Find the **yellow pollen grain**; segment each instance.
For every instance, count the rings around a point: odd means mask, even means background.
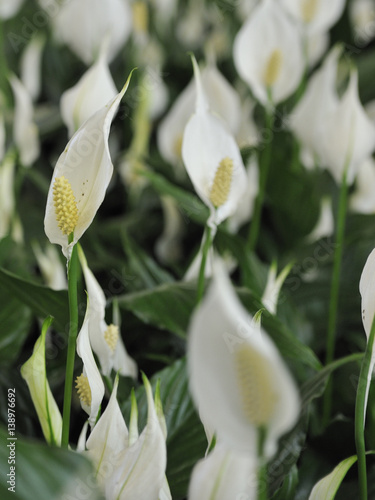
[[[271,54],[268,60],[264,74],[264,82],[267,87],[270,87],[275,84],[280,72],[283,59],[283,55],[280,49],[275,49]]]
[[[227,201],[229,194],[232,180],[233,166],[233,160],[227,157],[225,157],[220,163],[217,169],[212,186],[210,191],[209,198],[212,204],[217,208],[223,205]]]
[[[112,352],[115,350],[118,341],[119,335],[119,327],[113,324],[109,324],[104,334],[104,337],[106,342],[110,348]]]
[[[77,376],[76,381],[76,388],[78,395],[80,399],[85,405],[90,406],[91,406],[91,401],[92,399],[90,386],[88,382],[88,379],[83,373],[79,376]]]
[[[132,3],[133,19],[133,23],[135,31],[139,33],[148,33],[148,26],[149,22],[148,15],[148,9],[146,3],[143,1],[139,0]]]
[[[239,384],[240,395],[242,400],[244,413],[249,422],[256,427],[266,426],[269,422],[274,413],[277,400],[277,395],[275,391],[275,385],[271,378],[269,361],[268,363],[262,355],[249,346],[243,346],[235,353],[237,373]]]
[[[307,23],[311,22],[315,16],[317,9],[319,0],[304,0],[301,7],[302,9],[302,17],[304,22]]]
[[[70,235],[74,230],[78,221],[78,212],[76,200],[70,183],[63,175],[55,179],[53,190],[53,198],[57,223],[59,228],[64,235]]]

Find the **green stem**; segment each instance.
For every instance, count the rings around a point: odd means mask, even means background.
[[[334,358],[336,328],[339,292],[340,279],[344,239],[346,215],[347,209],[347,196],[348,192],[347,179],[347,170],[348,162],[346,162],[340,189],[338,213],[335,241],[335,248],[333,270],[332,280],[331,284],[330,301],[328,324],[326,348],[326,356],[325,363],[326,365],[332,362]],[[332,398],[332,382],[330,381],[325,392],[323,404],[323,425],[327,425],[331,414]]]
[[[78,331],[78,307],[77,292],[78,270],[79,268],[77,250],[77,246],[74,244],[71,256],[68,266],[68,290],[69,300],[70,322],[67,356],[65,380],[63,412],[62,440],[61,441],[62,447],[67,447],[69,443],[70,418],[72,393],[74,370],[74,366],[76,346],[76,342]],[[72,233],[69,237],[69,244],[72,240]]]
[[[366,410],[366,394],[368,394],[369,386],[371,382],[371,378],[370,369],[372,372],[371,360],[374,346],[375,332],[375,320],[373,320],[371,329],[364,357],[362,362],[357,389],[355,412],[355,440],[358,459],[358,465],[359,487],[360,495],[359,500],[367,500],[367,484],[366,461],[365,436],[364,437]]]
[[[202,299],[204,291],[205,279],[205,270],[208,253],[212,242],[211,233],[211,227],[207,226],[206,225],[206,229],[204,238],[205,238],[202,249],[202,256],[200,268],[198,281],[197,298],[197,305],[199,305]]]
[[[254,212],[251,223],[248,241],[248,247],[250,251],[255,251],[258,239],[262,210],[264,201],[271,156],[272,146],[271,134],[273,129],[274,117],[273,109],[270,105],[266,111],[266,128],[270,133],[269,141],[266,145],[261,158],[260,168],[259,191],[255,203]]]
[[[264,445],[266,437],[266,428],[262,427],[258,429],[258,459],[259,463],[258,472],[258,500],[268,500],[267,474],[267,465],[266,461],[264,457]]]

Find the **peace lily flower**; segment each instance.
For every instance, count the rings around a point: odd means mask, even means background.
[[[184,132],[182,146],[182,156],[186,169],[198,195],[209,208],[211,214],[207,224],[213,229],[224,220],[235,212],[245,190],[246,180],[246,174],[239,149],[235,140],[222,120],[211,112],[204,92],[197,63],[192,57],[197,91],[197,96],[195,112],[187,123]]]
[[[296,423],[300,409],[298,391],[290,373],[270,338],[244,309],[237,298],[227,275],[220,266],[215,269],[214,277],[200,306],[195,312],[189,326],[188,345],[187,353],[190,389],[204,426],[215,431],[219,440],[234,450],[247,452],[253,456],[257,456],[257,443],[260,430],[265,430],[264,455],[265,460],[275,453],[278,439]]]
[[[89,415],[89,422],[92,429],[95,425],[105,391],[104,384],[93,355],[89,339],[90,317],[91,312],[88,298],[88,305],[83,323],[77,339],[77,352],[83,363],[83,373],[76,378],[76,388],[81,404],[82,409]]]
[[[281,288],[293,265],[291,264],[286,265],[277,277],[277,264],[275,260],[271,265],[269,269],[266,286],[262,296],[262,302],[270,313],[274,315],[276,314],[277,306],[278,301]]]
[[[108,67],[107,58],[107,49],[106,44],[103,44],[97,62],[88,70],[84,74],[75,86],[64,92],[61,97],[60,106],[62,118],[68,129],[69,136],[72,136],[75,131],[91,116],[106,105],[112,99],[116,96],[117,91]]]
[[[15,102],[13,132],[13,138],[19,152],[21,164],[26,167],[29,167],[38,158],[40,150],[37,127],[33,120],[34,111],[31,97],[26,89],[19,79],[15,75],[11,75],[9,79],[14,94]]]
[[[302,77],[304,69],[304,62],[301,37],[297,26],[292,22],[276,0],[264,0],[255,7],[249,18],[240,30],[235,39],[233,52],[235,66],[240,76],[250,87],[254,95],[263,105],[276,104],[290,96],[297,88]]]
[[[197,97],[197,92],[195,80],[193,78],[188,85],[179,96],[168,113],[159,126],[157,133],[157,141],[159,150],[165,160],[174,165],[178,165],[181,160],[181,151],[184,129],[191,115],[194,108]],[[235,90],[213,64],[210,64],[202,70],[201,77],[202,85],[205,92],[208,105],[213,112],[221,117],[227,124],[234,136],[238,133],[241,121],[241,103],[238,95]]]
[[[58,160],[54,170],[48,196],[44,223],[46,234],[51,243],[60,244],[64,255],[69,259],[72,248],[90,225],[96,213],[104,198],[106,190],[111,178],[113,170],[108,144],[108,138],[111,123],[130,81],[130,75],[122,91],[106,105],[87,120],[72,137]]]
[[[375,314],[374,286],[375,270],[375,248],[368,257],[362,272],[359,285],[359,289],[361,297],[361,303],[362,319],[367,339],[369,339],[372,325]],[[371,356],[370,367],[368,373],[368,377],[366,391],[364,410],[366,414],[366,410],[367,402],[371,379],[375,364],[375,349],[373,349]]]
[[[350,199],[350,207],[353,211],[365,214],[370,214],[375,213],[375,201],[374,197],[375,183],[375,161],[371,156],[360,165],[356,178],[355,190]]]
[[[128,355],[121,337],[118,324],[112,324],[108,325],[105,321],[105,313],[106,301],[104,293],[88,265],[82,249],[79,245],[78,248],[78,254],[86,285],[88,297],[88,327],[90,343],[91,347],[99,359],[101,370],[104,375],[109,376],[111,372],[112,368],[124,376],[137,377],[137,366],[133,359]]]
[[[345,0],[332,0],[328,1],[322,0],[282,0],[282,4],[294,19],[304,25],[305,29],[310,32],[326,32],[338,21],[345,7]]]
[[[41,90],[41,62],[43,50],[46,40],[45,36],[38,33],[30,41],[23,52],[21,59],[21,80],[25,88],[34,102],[38,97]]]
[[[134,396],[132,400],[131,424],[128,431],[116,398],[118,383],[118,376],[116,378],[113,390],[107,407],[94,428],[87,441],[88,454],[95,465],[95,474],[105,493],[105,498],[109,500],[132,500],[136,498],[151,500],[158,500],[165,479],[166,457],[166,450],[165,439],[157,415],[153,398],[151,386],[147,378],[143,374],[143,382],[145,387],[148,405],[147,425],[138,438],[137,413]]]
[[[32,356],[25,362],[21,368],[21,374],[28,386],[32,400],[38,416],[46,441],[50,444],[59,446],[61,442],[62,422],[62,418],[58,407],[49,386],[46,374],[45,348],[47,331],[54,318],[48,317],[43,324],[41,334],[34,347]]]
[[[92,63],[99,50],[102,41],[106,36],[110,35],[110,42],[108,56],[109,62],[113,60],[130,35],[132,23],[132,15],[130,6],[128,0],[110,0],[103,3],[102,0],[76,0],[72,2],[65,2],[60,6],[57,14],[53,17],[54,27],[54,34],[68,46],[84,63],[88,65]]]
[[[231,500],[237,498],[243,498],[247,500],[256,500],[257,496],[257,463],[253,456],[227,447],[222,442],[217,442],[214,449],[205,458],[200,460],[195,466],[192,473],[189,485],[188,500]]]
[[[66,269],[62,264],[56,247],[48,243],[43,251],[39,243],[36,240],[32,242],[32,248],[38,264],[46,284],[53,290],[60,290],[67,289]]]

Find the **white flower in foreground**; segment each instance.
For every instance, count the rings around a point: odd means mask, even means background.
[[[262,302],[270,313],[276,315],[277,305],[281,288],[285,280],[291,269],[292,265],[288,263],[280,273],[277,277],[277,264],[275,260],[271,265],[269,269],[266,286],[262,296]]]
[[[326,32],[338,21],[345,7],[345,0],[282,0],[282,4],[287,11],[299,22],[302,23],[309,32]]]
[[[240,499],[253,500],[257,499],[257,460],[251,455],[228,448],[221,443],[217,442],[213,451],[210,452],[208,456],[200,460],[193,469],[189,485],[188,500],[232,500],[236,498]]]
[[[35,344],[31,357],[25,362],[21,368],[21,374],[28,386],[32,400],[38,416],[46,441],[50,444],[57,445],[61,445],[62,418],[58,407],[49,386],[46,373],[45,347],[47,331],[52,322],[52,318],[48,317],[43,323],[41,335]]]
[[[287,98],[297,89],[304,71],[304,61],[301,36],[297,27],[288,17],[279,4],[278,0],[265,0],[255,7],[247,22],[241,28],[235,39],[233,52],[235,65],[240,76],[250,87],[255,96],[263,105],[268,105],[270,100],[275,104]]]
[[[21,164],[28,168],[39,157],[40,149],[38,134],[38,129],[33,120],[34,112],[31,96],[21,82],[15,75],[11,75],[9,79],[14,94],[15,102],[13,132],[14,141],[19,152]]]
[[[105,492],[106,499],[129,500],[137,499],[158,500],[165,479],[166,459],[166,447],[163,432],[160,426],[153,399],[151,385],[144,375],[143,380],[146,392],[148,405],[148,414],[146,427],[138,438],[137,417],[133,415],[134,409],[132,404],[131,426],[132,430],[128,432],[116,399],[118,379],[117,377],[110,400],[106,409],[93,430],[87,442],[88,453],[94,463],[97,477]]]
[[[348,184],[352,183],[356,175],[358,167],[365,159],[369,157],[375,148],[375,127],[366,114],[363,107],[360,102],[358,94],[358,73],[354,68],[351,72],[349,84],[337,107],[331,115],[327,117],[325,126],[326,130],[324,137],[322,152],[323,163],[329,170],[337,183],[341,183],[345,166],[347,169],[347,180]]]
[[[108,67],[106,49],[103,44],[98,60],[92,67],[88,69],[75,86],[65,91],[62,95],[60,103],[61,114],[64,122],[68,129],[69,136],[72,136],[75,131],[91,116],[106,105],[112,99],[116,96],[117,91]]]
[[[102,41],[106,36],[110,36],[110,40],[108,56],[110,61],[114,58],[123,46],[130,35],[132,23],[132,13],[128,0],[108,0],[104,2],[101,0],[76,0],[74,1],[64,2],[60,7],[58,14],[54,16],[54,33],[60,39],[87,65],[91,64],[98,53]]]
[[[375,161],[371,156],[360,165],[356,178],[355,190],[351,197],[349,202],[351,210],[365,214],[370,214],[375,213],[375,199],[374,195],[375,189]]]
[[[32,242],[32,248],[36,258],[37,262],[47,286],[54,290],[60,290],[67,289],[66,267],[61,263],[60,256],[55,246],[48,243],[43,251],[39,243],[36,240]]]
[[[119,330],[119,325],[112,324],[108,325],[105,321],[105,313],[106,301],[104,293],[88,265],[82,249],[79,245],[78,248],[78,253],[81,266],[84,275],[88,297],[88,307],[89,311],[88,318],[88,328],[91,347],[99,359],[101,370],[104,375],[109,376],[111,372],[112,368],[124,376],[137,377],[137,366],[133,359],[128,355],[122,340]]]
[[[332,202],[329,197],[325,197],[321,200],[320,213],[319,217],[315,226],[308,236],[306,237],[307,241],[311,243],[319,240],[325,237],[329,237],[333,235],[334,231],[334,216],[332,210]]]
[[[355,45],[361,47],[368,44],[375,36],[375,5],[373,0],[353,0],[349,6],[349,13],[351,22],[354,29],[355,40]]]
[[[23,2],[23,0],[0,0],[0,19],[6,20],[7,19],[11,18],[17,14]]]
[[[275,453],[278,439],[296,424],[300,410],[300,405],[297,387],[288,369],[272,341],[268,336],[244,309],[236,296],[228,277],[220,266],[215,271],[214,277],[200,307],[195,311],[189,327],[187,358],[188,362],[190,389],[194,400],[205,426],[209,429],[215,430],[219,440],[235,450],[246,451],[256,456],[259,429],[265,429],[264,458],[269,458]]]
[[[368,257],[362,272],[359,285],[359,289],[361,297],[361,308],[363,324],[367,338],[369,338],[375,314],[375,289],[374,285],[375,279],[375,248]],[[366,409],[368,396],[368,392],[370,387],[370,379],[371,379],[375,364],[375,350],[374,348],[371,357],[370,368],[368,372],[368,381],[366,389],[365,406],[365,415],[366,413]]]
[[[182,139],[185,127],[194,109],[197,96],[196,84],[193,78],[188,85],[178,97],[170,110],[158,128],[157,135],[158,148],[164,159],[173,165],[178,165],[181,160],[181,155]],[[201,75],[202,85],[210,108],[212,112],[220,116],[227,124],[234,136],[238,133],[241,121],[241,103],[238,95],[235,90],[213,64],[210,64],[202,70]]]
[[[20,64],[21,66],[21,81],[34,102],[37,99],[41,90],[41,63],[44,45],[46,41],[45,36],[37,33],[31,40],[26,47],[22,55]]]
[[[234,233],[238,232],[239,228],[244,224],[250,220],[253,213],[254,205],[259,187],[259,179],[258,162],[256,156],[252,154],[246,166],[246,172],[247,176],[245,192],[241,198],[236,212],[228,219],[228,227],[230,232]]]
[[[44,221],[45,231],[51,243],[60,244],[64,255],[69,258],[73,246],[80,238],[90,225],[96,213],[104,198],[107,187],[112,177],[113,169],[108,146],[108,140],[111,123],[129,83],[130,76],[120,93],[111,101],[87,120],[73,136],[58,160],[54,170],[47,200],[46,212]]]
[[[198,65],[193,57],[194,71],[197,89],[197,96],[195,112],[186,125],[184,132],[182,146],[182,156],[186,169],[198,195],[209,208],[211,213],[208,223],[213,229],[229,216],[234,214],[245,190],[246,180],[246,174],[241,155],[235,140],[222,120],[211,112],[203,90]]]
[[[89,337],[90,317],[91,311],[88,304],[85,317],[80,331],[77,338],[77,353],[82,360],[83,364],[83,373],[76,378],[76,388],[81,404],[82,409],[89,415],[89,421],[91,428],[93,428],[97,418],[105,392],[104,384],[93,355],[90,343]]]

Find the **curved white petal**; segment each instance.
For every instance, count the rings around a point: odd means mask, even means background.
[[[307,52],[307,61],[310,68],[314,67],[328,50],[330,42],[330,38],[328,33],[324,32],[315,32],[317,33],[308,34],[306,38]]]
[[[82,401],[81,402],[82,408],[88,413],[90,426],[93,428],[95,424],[105,392],[104,384],[93,355],[90,343],[89,336],[90,310],[88,306],[82,326],[77,339],[77,352],[83,363],[83,373],[87,378],[91,392],[91,403],[89,406]]]
[[[41,63],[43,50],[46,40],[43,35],[38,34],[34,36],[26,47],[22,55],[20,65],[21,63],[21,81],[31,97],[35,101],[38,97],[41,90]]]
[[[267,436],[265,444],[265,456],[270,457],[276,450],[278,438],[293,426],[298,418],[300,407],[297,388],[287,368],[270,338],[243,308],[236,296],[229,279],[220,266],[215,271],[214,278],[200,307],[195,311],[189,327],[188,348],[187,352],[190,388],[201,417],[205,425],[216,430],[218,438],[231,447],[256,455],[258,424],[254,425],[255,417],[252,412],[257,410],[258,404],[268,406],[268,411],[264,413],[262,425],[267,426]],[[258,367],[266,379],[256,376],[256,380],[245,376],[244,365],[241,361],[241,355],[251,353],[252,361],[248,368]],[[246,394],[254,394],[254,390],[258,393],[257,404],[246,399]],[[261,390],[258,384],[263,384]]]
[[[371,155],[375,147],[375,127],[366,114],[358,96],[358,78],[357,71],[352,70],[350,80],[347,89],[335,111],[326,119],[326,133],[324,137],[323,148],[323,161],[325,165],[329,170],[337,183],[341,183],[344,169],[344,167],[348,162],[347,179],[348,184],[352,183],[356,175],[359,164]]]
[[[61,263],[60,256],[55,246],[48,243],[44,251],[42,249],[37,240],[32,242],[32,248],[36,258],[37,262],[47,286],[54,290],[60,290],[67,289],[66,267]]]
[[[15,154],[8,154],[0,164],[0,239],[8,235],[10,228],[13,215],[14,217],[15,201],[14,186],[15,164]]]
[[[358,169],[358,172],[356,178],[356,189],[350,199],[350,207],[353,211],[365,214],[375,213],[375,199],[374,195],[375,189],[375,160],[371,157],[362,163]]]
[[[289,96],[296,90],[304,72],[304,62],[301,37],[296,25],[288,17],[280,6],[278,0],[265,0],[256,6],[248,20],[241,28],[235,39],[233,52],[235,65],[240,76],[250,87],[256,98],[265,106],[268,102],[265,74],[268,65],[274,53],[279,54],[279,65],[275,80],[270,89],[272,93],[272,102],[276,104]]]
[[[157,137],[159,151],[166,160],[174,166],[181,160],[181,146],[184,129],[194,109],[197,96],[196,91],[196,86],[194,78],[178,97],[170,110],[158,128]],[[234,135],[239,131],[241,116],[241,105],[239,97],[235,90],[214,65],[208,65],[202,70],[201,77],[202,83],[210,109],[224,120]]]
[[[212,452],[205,458],[199,461],[195,466],[193,470],[189,485],[188,500],[232,500],[238,498],[243,498],[247,500],[255,500],[257,497],[257,462],[251,455],[233,450],[218,442]]]
[[[13,131],[13,138],[20,155],[20,161],[25,167],[29,167],[39,156],[40,148],[37,127],[33,120],[34,111],[31,97],[22,83],[15,75],[11,75],[9,80],[14,94],[15,104]]]
[[[64,122],[68,128],[68,133],[71,137],[75,131],[91,116],[106,105],[117,94],[117,90],[113,81],[106,59],[106,50],[102,49],[98,60],[81,78],[76,85],[63,93],[60,104],[61,114]]]
[[[334,232],[334,218],[332,210],[332,203],[330,198],[323,198],[321,202],[320,213],[319,218],[315,226],[311,232],[307,237],[308,242],[314,242],[322,238],[332,236]]]
[[[354,37],[355,45],[361,47],[368,44],[375,36],[375,27],[374,23],[375,19],[375,6],[373,0],[356,0],[349,3],[349,14],[352,25],[354,29]]]
[[[109,151],[108,140],[111,123],[129,83],[129,77],[127,82],[120,93],[111,101],[87,120],[73,136],[58,160],[54,170],[48,196],[44,223],[46,234],[51,243],[61,244],[64,255],[68,257],[72,246],[76,243],[90,225],[96,213],[104,198],[107,187],[112,177],[113,167]],[[53,197],[53,189],[55,178],[63,175],[70,183],[77,203],[78,213],[78,221],[74,231],[74,242],[68,246],[68,236],[63,234],[59,228],[56,218]]]
[[[6,20],[16,15],[21,6],[23,2],[23,0],[0,0],[0,19]]]
[[[210,209],[211,215],[208,223],[212,226],[217,225],[234,213],[245,190],[246,174],[239,149],[235,140],[223,121],[209,111],[209,105],[204,92],[197,63],[193,58],[194,71],[197,89],[196,110],[186,125],[183,136],[182,149],[182,156],[186,169],[198,195]],[[210,200],[210,192],[220,163],[227,158],[233,162],[233,168],[229,192],[225,201],[216,209]]]
[[[304,24],[308,32],[324,32],[329,30],[339,19],[345,7],[345,0],[282,0],[282,4],[289,13],[298,21]]]
[[[109,35],[110,39],[109,51],[108,55],[110,61],[115,57],[130,35],[132,23],[132,14],[130,6],[127,0],[108,0],[104,2],[101,0],[76,0],[63,3],[58,12],[53,18],[55,31],[55,35],[68,45],[73,52],[87,65],[92,63],[98,52],[103,39]]]
[[[342,47],[336,46],[330,51],[321,68],[314,73],[310,80],[304,95],[295,108],[290,118],[290,126],[293,132],[311,154],[316,154],[321,158],[323,154],[323,149],[322,145],[326,129],[327,118],[335,111],[338,105],[338,97],[336,93],[335,87],[338,59],[342,51]]]
[[[374,285],[375,279],[375,248],[368,257],[362,272],[359,285],[359,289],[361,296],[361,308],[363,324],[367,338],[369,338],[375,314],[375,300],[374,295],[375,289]],[[365,401],[364,414],[365,416],[371,379],[375,364],[375,349],[373,349],[368,376]]]
[[[115,498],[121,500],[132,500],[138,498],[143,498],[149,500],[158,500],[160,491],[164,483],[166,463],[166,447],[164,438],[155,409],[151,386],[146,377],[143,377],[147,397],[148,407],[148,413],[147,424],[137,441],[124,451],[118,459],[119,463],[118,468],[112,482],[106,486],[106,494],[108,498]]]
[[[164,219],[164,228],[162,233],[157,240],[155,246],[155,253],[158,258],[163,264],[173,262],[179,259],[182,254],[182,238],[184,231],[185,225],[176,199],[170,196],[162,196],[160,199],[163,211]]]
[[[271,314],[276,314],[277,306],[278,301],[281,288],[285,280],[291,269],[291,264],[286,265],[277,277],[277,264],[275,260],[271,265],[269,269],[266,286],[261,299],[263,303]]]
[[[107,406],[91,433],[87,441],[86,446],[89,455],[94,464],[95,470],[95,474],[103,488],[115,472],[118,465],[116,457],[127,448],[128,429],[127,428],[117,400],[118,377],[116,377],[111,396]]]

